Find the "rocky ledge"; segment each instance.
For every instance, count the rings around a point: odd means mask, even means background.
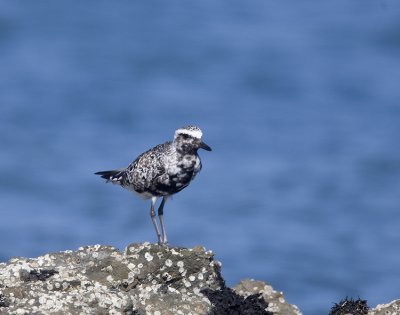
[[[9,262],[0,264],[0,314],[150,314],[155,315],[174,314],[255,314],[301,314],[297,307],[286,302],[281,292],[277,292],[269,285],[260,281],[244,280],[232,289],[227,287],[221,275],[221,264],[213,259],[213,253],[201,247],[188,248],[165,247],[154,244],[130,244],[123,253],[113,247],[96,245],[83,247],[76,251],[68,251],[44,255],[35,259],[13,258]]]
[[[286,302],[282,293],[276,291],[269,285],[261,281],[243,280],[232,289],[226,286],[221,274],[221,264],[213,259],[213,253],[201,247],[188,248],[165,247],[154,244],[130,244],[123,253],[113,247],[96,245],[83,247],[76,251],[68,251],[44,255],[35,259],[15,258],[6,263],[0,263],[0,314],[91,314],[95,315],[108,314],[149,314],[153,315],[198,314],[225,315],[244,314],[251,315],[266,314],[297,315],[302,314],[297,307]],[[370,308],[365,300],[354,300],[346,298],[333,306],[329,315],[351,314],[356,315],[368,314],[373,315],[400,315],[400,300]]]

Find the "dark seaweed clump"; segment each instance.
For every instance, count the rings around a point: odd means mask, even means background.
[[[329,314],[330,315],[343,315],[347,314],[358,315],[364,315],[368,314],[369,306],[368,308],[367,301],[365,300],[358,299],[356,300],[350,299],[346,298],[342,300],[338,303],[333,306]]]
[[[254,294],[247,297],[243,297],[237,294],[230,288],[225,287],[220,290],[203,289],[202,292],[209,299],[213,306],[212,310],[209,313],[209,315],[273,315],[272,313],[265,310],[268,306],[268,305],[262,297],[261,294]]]

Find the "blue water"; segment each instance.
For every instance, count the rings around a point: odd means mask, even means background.
[[[285,293],[288,302],[298,305],[305,314],[315,315],[326,314],[334,303],[346,296],[366,298],[371,306],[400,297],[400,3],[390,0],[284,1],[172,1],[131,2],[89,1],[12,1],[0,3],[0,258],[3,262],[13,256],[37,256],[46,252],[73,249],[86,244],[110,244],[122,249],[131,242],[156,241],[149,216],[148,203],[117,187],[105,184],[92,173],[96,171],[126,166],[140,153],[157,144],[171,139],[175,129],[189,123],[199,125],[212,152],[201,151],[203,170],[191,185],[165,205],[167,230],[171,244],[190,247],[201,244],[214,251],[223,264],[223,274],[230,286],[245,277],[266,281]]]

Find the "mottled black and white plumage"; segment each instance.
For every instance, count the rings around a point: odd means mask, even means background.
[[[110,182],[121,186],[138,194],[145,199],[151,198],[151,206],[150,213],[157,235],[159,244],[167,244],[167,238],[163,218],[163,208],[168,197],[186,188],[203,166],[196,151],[200,148],[211,151],[210,147],[202,141],[202,131],[197,126],[187,126],[176,130],[173,141],[169,141],[159,145],[143,153],[126,168],[117,170],[103,171],[95,173]],[[158,198],[163,197],[158,212],[161,228],[161,234],[156,221],[154,206]]]

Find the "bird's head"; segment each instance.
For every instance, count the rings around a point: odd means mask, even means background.
[[[178,151],[181,151],[182,153],[189,154],[196,153],[199,148],[209,151],[211,151],[211,149],[207,144],[202,141],[202,133],[201,129],[195,126],[190,125],[185,127],[180,128],[175,131],[174,139],[174,143]]]

